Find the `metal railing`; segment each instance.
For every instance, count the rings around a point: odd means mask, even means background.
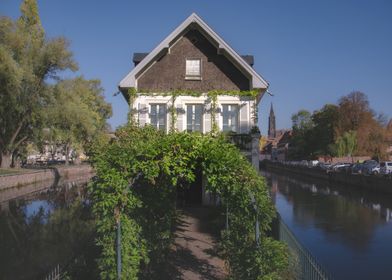
[[[286,243],[288,247],[290,252],[290,256],[289,258],[291,270],[295,275],[295,279],[312,280],[316,280],[320,279],[325,280],[329,280],[333,279],[311,254],[307,249],[302,246],[288,227],[283,221],[278,214],[278,234],[279,240]]]
[[[61,278],[61,274],[60,265],[56,265],[58,266],[54,267],[44,279],[47,280],[60,280]]]

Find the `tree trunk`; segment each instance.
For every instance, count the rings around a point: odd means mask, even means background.
[[[6,152],[2,152],[1,155],[1,163],[0,168],[9,168],[11,167],[12,159],[12,153]]]
[[[69,144],[66,144],[65,147],[65,165],[69,165]]]

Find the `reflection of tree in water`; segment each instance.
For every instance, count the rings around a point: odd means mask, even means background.
[[[334,186],[320,184],[308,183],[308,182],[287,177],[273,175],[272,181],[277,181],[279,191],[293,206],[293,213],[296,223],[306,227],[315,227],[323,230],[327,239],[344,243],[356,250],[362,251],[367,249],[378,225],[386,223],[381,218],[380,212],[372,210],[370,206],[372,202],[371,198],[363,199],[369,196],[360,191],[346,188],[338,188]],[[372,197],[377,201],[378,205],[390,205],[390,201],[386,201]]]
[[[94,243],[94,223],[92,219],[89,205],[84,201],[85,188],[74,186],[57,188],[55,192],[51,190],[46,194],[40,193],[29,201],[22,199],[10,201],[9,210],[0,212],[0,279],[30,279],[43,278],[44,274],[58,264],[63,265],[68,264],[66,268],[70,275],[77,275],[81,279],[96,279],[94,262],[96,250]],[[32,213],[26,214],[26,208],[33,200],[45,200],[51,206],[47,208],[41,206]]]

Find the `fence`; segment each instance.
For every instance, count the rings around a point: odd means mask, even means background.
[[[282,220],[278,214],[278,234],[279,240],[285,242],[287,245],[291,254],[290,255],[290,265],[293,269],[292,271],[295,273],[296,279],[311,280],[331,280],[332,278],[325,270],[309,252],[299,242],[294,235],[289,229],[286,224]]]
[[[61,274],[60,267],[58,264],[57,266],[53,268],[51,272],[47,275],[46,276],[44,279],[47,280],[60,280],[61,278]]]

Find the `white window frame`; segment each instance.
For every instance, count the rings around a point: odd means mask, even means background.
[[[201,80],[202,68],[202,62],[200,58],[187,58],[185,64],[185,79],[188,80]],[[196,63],[194,62],[198,62],[199,68],[198,74],[197,71],[191,71],[194,70],[189,68],[194,67],[196,67],[191,65],[192,63]]]
[[[236,123],[234,132],[236,133],[240,133],[239,129],[240,129],[239,123],[240,119],[240,104],[236,103],[224,103],[220,105],[221,114],[220,112],[221,122],[220,120],[221,127],[221,131],[224,132],[225,132],[224,127],[224,106],[234,106],[237,108],[236,113]],[[232,127],[231,121],[231,117],[228,121],[230,123],[228,127]],[[231,113],[231,108],[230,111]],[[229,130],[232,131],[234,130]],[[228,132],[227,130],[226,132]]]
[[[188,133],[188,106],[192,106],[192,120],[194,123],[196,114],[195,115],[196,110],[196,106],[200,106],[202,110],[201,111],[200,130],[201,131],[197,131],[197,132],[204,133],[204,105],[200,103],[186,103],[185,106],[186,110],[185,119],[185,124],[186,128],[185,129]],[[190,131],[192,132],[196,132],[195,130]],[[192,126],[194,126],[193,124]]]
[[[165,103],[149,103],[149,123],[154,127],[159,130],[160,123],[159,122],[159,109],[162,105],[165,109],[164,122],[164,127],[163,131],[167,132],[167,126],[168,128],[167,121],[168,121],[167,114],[168,113],[167,108],[167,104]],[[157,112],[158,116],[157,123],[155,124],[152,123],[152,116],[151,118],[152,112],[152,106],[157,106]]]

